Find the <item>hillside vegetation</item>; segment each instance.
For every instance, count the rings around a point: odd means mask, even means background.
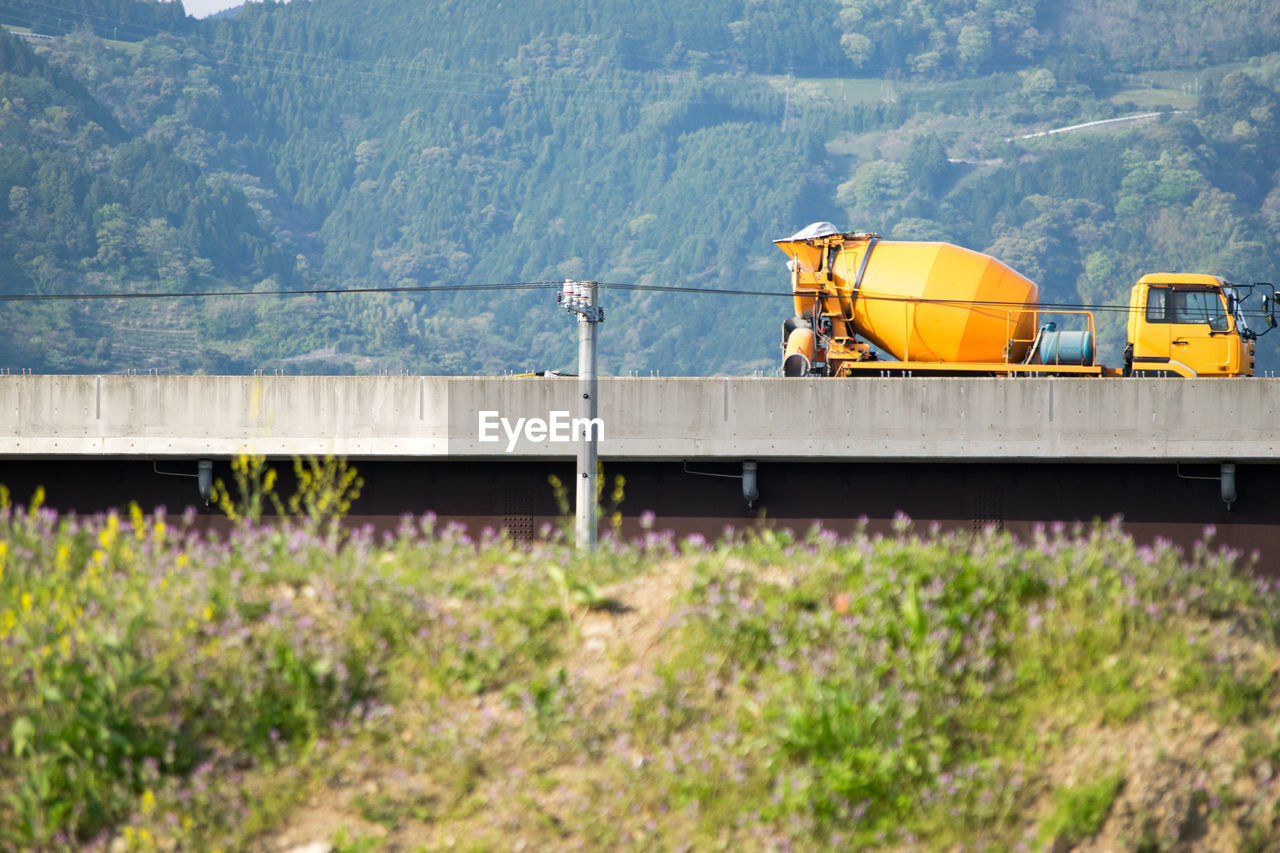
[[[1206,270],[1240,281],[1274,279],[1280,230],[1277,148],[1267,143],[1280,128],[1280,11],[1252,0],[1204,14],[1203,4],[1176,0],[1149,8],[1130,2],[914,2],[906,11],[880,0],[723,0],[675,11],[667,3],[527,1],[516,16],[485,0],[433,3],[337,0],[248,4],[232,19],[192,21],[158,0],[17,2],[0,9],[0,23],[28,34],[0,37],[0,287],[3,294],[305,290],[537,282],[576,277],[619,283],[778,291],[779,299],[605,291],[604,369],[698,375],[775,369],[779,321],[789,312],[782,257],[769,242],[820,218],[898,238],[941,238],[991,252],[1041,283],[1045,302],[1123,305],[1132,280],[1147,270]],[[165,302],[9,302],[0,323],[0,365],[9,369],[481,373],[573,366],[573,334],[547,290],[441,291],[351,296],[231,297]],[[1029,132],[1154,110],[1158,119],[1019,141]],[[1123,328],[1119,312],[1100,311],[1104,356],[1116,364]],[[1262,368],[1280,366],[1270,337],[1263,340]]]

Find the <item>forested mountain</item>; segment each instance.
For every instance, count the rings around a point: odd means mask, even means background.
[[[98,370],[493,373],[531,368],[573,368],[577,339],[549,289],[281,296],[278,291],[433,287],[586,278],[612,283],[778,291],[778,299],[608,290],[601,350],[607,372],[742,373],[775,368],[779,324],[789,311],[784,258],[770,243],[819,218],[900,238],[941,238],[993,253],[1041,283],[1044,302],[1124,304],[1131,282],[1145,271],[1203,269],[1243,282],[1277,277],[1280,185],[1280,8],[1255,0],[1216,5],[1211,17],[1198,2],[951,0],[710,0],[694,9],[646,0],[524,0],[515,11],[497,0],[301,0],[247,4],[234,18],[196,21],[158,0],[9,0],[0,14],[0,101],[0,294],[258,291],[260,296],[150,300],[6,301],[0,317],[0,368],[94,372]],[[1116,364],[1124,315],[1102,310],[1103,356]],[[1155,117],[1022,140],[1027,133],[1142,113]],[[1262,340],[1263,366],[1275,368],[1276,334]]]
[[[128,41],[138,41],[164,32],[177,33],[187,31],[194,23],[186,14],[181,3],[164,0],[57,0],[51,3],[40,0],[7,0],[0,8],[0,24],[39,35],[62,35],[79,28],[85,28],[105,38]]]

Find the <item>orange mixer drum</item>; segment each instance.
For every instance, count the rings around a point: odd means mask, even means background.
[[[882,241],[866,234],[831,234],[805,239],[800,235],[777,243],[793,260],[798,272],[797,289],[804,288],[806,278],[829,264],[830,280],[820,274],[811,278],[828,281],[817,286],[839,294],[840,314],[851,318],[856,333],[900,361],[985,363],[1021,360],[1035,333],[1038,286],[991,256],[946,243]],[[827,311],[835,308],[834,300],[824,300]],[[858,275],[868,251],[870,255],[858,282]],[[797,297],[797,307],[813,302]]]

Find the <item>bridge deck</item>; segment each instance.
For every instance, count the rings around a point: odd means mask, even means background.
[[[1280,380],[961,378],[758,379],[750,378],[621,378],[600,380],[601,456],[618,460],[726,458],[952,461],[1201,461],[1274,462],[1280,442]],[[90,456],[119,458],[224,457],[251,450],[269,456],[332,454],[358,458],[450,459],[571,458],[572,441],[532,440],[523,427],[512,442],[505,428],[540,418],[546,430],[565,437],[577,412],[578,382],[569,378],[299,377],[0,375],[0,457]]]

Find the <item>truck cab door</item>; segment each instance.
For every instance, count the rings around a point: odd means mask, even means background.
[[[1133,347],[1133,368],[1135,372],[1164,374],[1166,371],[1188,377],[1220,374],[1229,370],[1232,343],[1239,337],[1233,334],[1221,290],[1200,286],[1153,286],[1148,287],[1141,320],[1131,332]]]
[[[1234,341],[1222,293],[1218,290],[1174,287],[1170,294],[1170,359],[1186,366],[1198,376],[1210,376],[1228,372],[1230,365],[1230,345]]]

